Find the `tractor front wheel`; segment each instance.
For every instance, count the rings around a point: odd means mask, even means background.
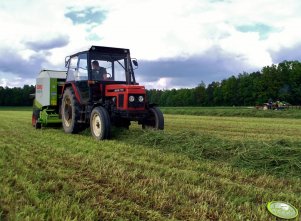
[[[98,107],[96,107],[92,110],[90,118],[90,126],[91,132],[94,138],[98,140],[102,140],[107,139],[110,137],[110,125],[111,127],[110,119],[109,115],[106,109],[100,106]]]
[[[164,118],[162,113],[159,109],[155,107],[151,107],[150,109],[149,107],[149,114],[147,118],[146,118],[142,124],[142,127],[143,129],[150,128],[158,130],[163,130],[164,128]]]

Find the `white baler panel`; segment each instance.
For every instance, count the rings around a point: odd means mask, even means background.
[[[50,78],[37,78],[36,83],[36,99],[42,106],[46,106],[50,105]]]
[[[60,71],[46,70],[42,70],[39,74],[38,78],[36,80],[36,92],[35,96],[37,101],[43,106],[47,106],[50,105],[50,80],[51,78],[58,79],[66,79],[66,71]]]
[[[38,77],[39,78],[53,78],[62,79],[66,79],[66,71],[58,71],[48,70],[45,70],[41,71]]]

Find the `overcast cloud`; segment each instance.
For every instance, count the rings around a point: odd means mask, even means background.
[[[58,35],[51,39],[41,39],[37,41],[35,40],[27,41],[23,42],[26,44],[23,44],[29,48],[27,49],[31,49],[37,52],[43,50],[48,50],[56,48],[58,48],[66,46],[69,42],[69,36],[65,35],[59,36],[61,35]]]
[[[35,84],[34,79],[42,68],[64,69],[64,57],[91,45],[98,45],[130,48],[132,56],[138,59],[140,68],[136,70],[137,79],[149,88],[194,87],[202,81],[208,84],[213,81],[218,81],[239,73],[259,70],[264,66],[280,62],[284,60],[301,60],[301,32],[299,28],[301,21],[301,2],[297,0],[280,1],[276,0],[230,0],[224,1],[220,0],[167,0],[163,1],[159,0],[118,0],[114,1],[106,0],[99,1],[87,0],[60,1],[56,0],[19,0],[17,1],[0,1],[0,26],[2,30],[0,37],[0,86],[23,86],[23,84]]]

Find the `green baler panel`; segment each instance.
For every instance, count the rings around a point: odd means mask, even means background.
[[[39,120],[42,124],[46,126],[47,125],[51,123],[61,123],[61,118],[60,120],[59,116],[58,112],[57,114],[55,110],[46,108],[47,109],[45,109],[41,111]]]
[[[57,105],[57,79],[55,78],[51,78],[50,81],[50,105],[55,106]]]
[[[35,98],[33,104],[33,109],[37,109],[41,110],[42,108],[42,106]]]

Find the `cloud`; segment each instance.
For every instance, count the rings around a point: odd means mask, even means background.
[[[55,49],[53,48],[58,48],[66,46],[69,42],[69,36],[65,35],[60,35],[50,39],[38,39],[34,41],[26,41],[25,44],[27,47],[35,51],[48,50]]]
[[[92,41],[100,41],[102,38],[95,33],[90,33],[86,38],[87,40]]]
[[[20,87],[20,85],[35,85],[35,79],[33,78],[27,78],[25,79],[17,76],[13,74],[11,74],[3,73],[5,74],[5,78],[1,78],[0,81],[0,86],[3,87],[11,87],[9,88],[16,87]],[[0,76],[2,75],[0,71]]]
[[[8,86],[7,79],[3,78],[1,79],[0,80],[0,87],[7,87]]]
[[[297,60],[301,61],[301,42],[300,44],[293,46],[295,47],[282,48],[281,50],[277,51],[271,51],[271,55],[274,63],[279,63],[285,60]]]
[[[208,84],[214,81],[219,81],[233,75],[237,75],[245,71],[248,72],[257,71],[258,67],[254,66],[250,66],[247,62],[243,62],[233,54],[227,52],[218,47],[216,47],[206,51],[206,53],[187,58],[179,57],[171,59],[166,59],[154,61],[144,61],[146,60],[139,61],[139,67],[136,71],[137,79],[143,82],[149,82],[151,83],[146,85],[151,88],[156,86],[160,88],[169,88],[176,87],[174,88],[187,87],[194,87],[203,81]]]
[[[36,77],[37,73],[41,70],[43,65],[47,65],[48,62],[43,54],[35,54],[26,59],[21,56],[16,52],[11,49],[7,48],[2,48],[0,51],[0,74],[2,71],[2,75],[0,75],[0,77],[5,77],[5,73],[9,74],[13,74],[24,79],[28,78],[32,78]]]
[[[54,1],[48,0],[30,0],[30,6],[27,0],[19,0],[17,4],[15,1],[3,1],[0,5],[0,26],[4,29],[0,36],[0,79],[7,79],[5,74],[10,73],[15,76],[20,76],[25,81],[36,74],[41,67],[59,69],[64,68],[63,62],[65,57],[87,46],[98,45],[129,48],[133,56],[139,59],[140,63],[137,73],[140,81],[149,86],[154,85],[161,87],[188,87],[196,85],[201,81],[209,82],[213,80],[221,80],[230,76],[244,71],[257,70],[276,61],[300,59],[300,55],[301,31],[297,28],[301,21],[301,0],[287,0],[284,5],[282,1],[268,0],[241,1],[237,0],[192,0],[188,1],[174,0],[155,0],[149,1],[133,0],[129,1],[119,0],[114,1],[108,0],[97,1],[93,0]],[[15,67],[13,60],[18,62],[22,68]],[[14,76],[8,79],[13,80]]]
[[[275,32],[280,31],[280,30],[273,27],[269,25],[261,23],[252,23],[254,24],[244,25],[240,25],[236,27],[238,31],[246,33],[249,32],[254,32],[259,34],[260,38],[260,40],[267,39],[269,35],[271,32]]]
[[[98,8],[86,7],[88,8],[82,9],[77,9],[72,7],[67,10],[69,11],[65,13],[65,16],[71,20],[75,25],[82,24],[91,24],[93,23],[100,24],[105,20],[107,12]]]

